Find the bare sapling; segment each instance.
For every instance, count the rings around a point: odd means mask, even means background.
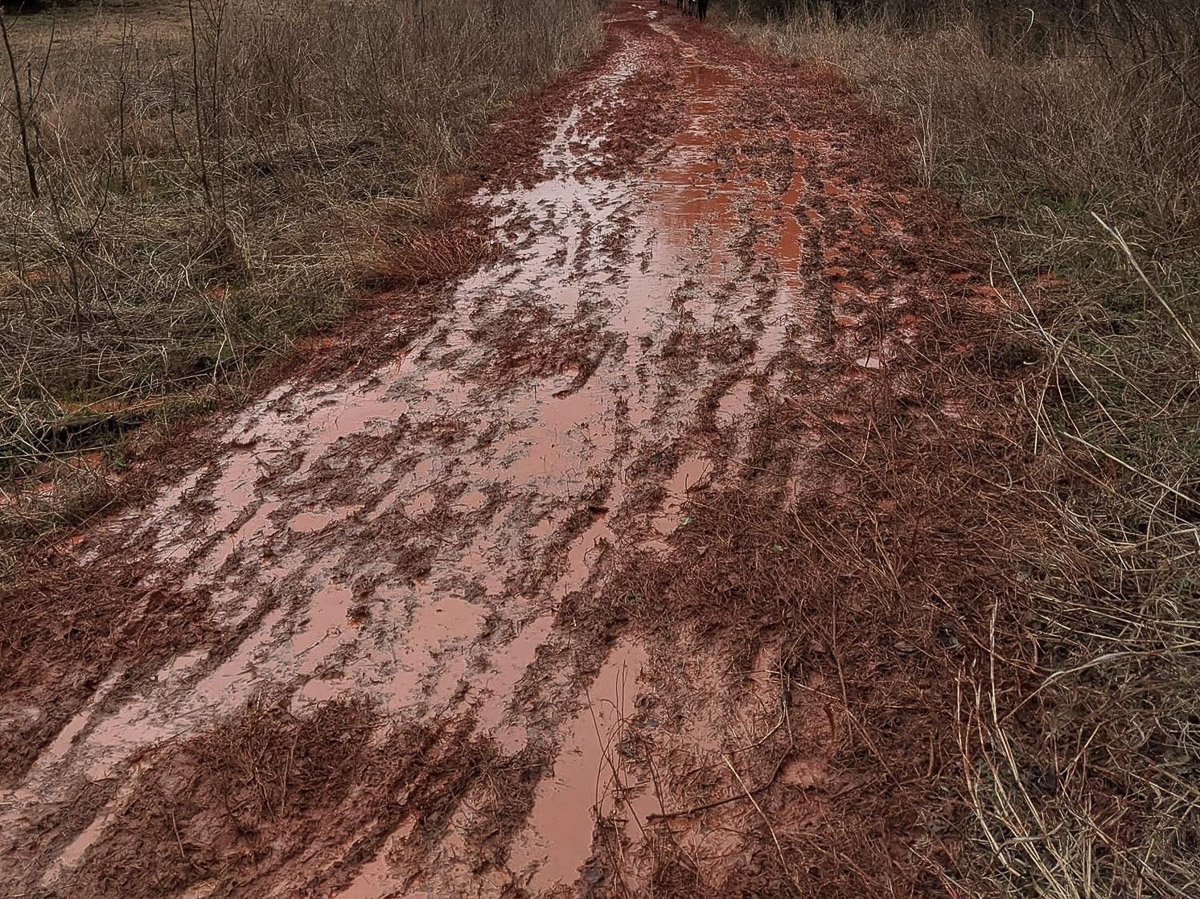
[[[29,141],[29,124],[27,120],[27,110],[24,102],[16,60],[10,39],[7,21],[2,9],[0,9],[0,31],[9,65],[14,94],[15,116],[17,123],[30,193],[36,199],[39,195],[39,185]]]
[[[210,208],[213,204],[213,197],[209,179],[205,148],[206,144],[201,87],[199,43],[194,0],[189,0],[187,4],[191,50],[191,82],[197,150],[199,159],[198,173],[205,201]]]

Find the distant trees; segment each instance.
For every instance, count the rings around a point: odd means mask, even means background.
[[[842,18],[879,17],[911,28],[958,19],[973,18],[987,22],[1033,25],[1051,30],[1068,28],[1082,30],[1118,25],[1124,28],[1143,27],[1166,21],[1196,18],[1196,0],[742,0],[743,7],[763,16],[829,13]]]
[[[0,0],[0,8],[6,14],[13,15],[23,13],[38,12],[52,5],[74,5],[77,0],[71,0],[65,3],[56,4],[49,0]]]
[[[992,53],[1019,56],[1060,51],[1070,46],[1088,45],[1110,60],[1146,62],[1145,78],[1168,77],[1182,87],[1190,102],[1200,104],[1200,15],[1196,0],[741,0],[744,9],[761,17],[824,15],[839,21],[878,20],[897,28],[917,30],[956,23],[970,24],[981,30]]]

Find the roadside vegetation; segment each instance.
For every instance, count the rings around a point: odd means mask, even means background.
[[[150,0],[30,9],[5,0],[0,93],[0,419],[0,543],[28,538],[67,515],[82,515],[108,496],[104,470],[121,464],[120,435],[133,425],[169,421],[212,404],[221,392],[245,386],[253,366],[344,314],[382,251],[394,247],[423,223],[450,170],[506,102],[560,74],[597,44],[600,33],[594,0],[534,0],[513,4],[474,0],[315,0]],[[15,490],[33,474],[43,488]]]
[[[1055,534],[998,521],[1019,534],[1018,607],[995,609],[995,667],[965,678],[962,696],[964,784],[976,814],[976,846],[990,859],[985,880],[965,885],[1009,894],[1066,897],[1196,896],[1200,891],[1200,375],[1200,19],[1186,0],[906,2],[776,3],[744,2],[726,25],[759,46],[797,58],[823,60],[841,69],[859,89],[912,126],[914,160],[925,182],[958,198],[967,216],[994,238],[995,284],[1014,300],[1015,353],[1031,366],[1018,411],[1028,427],[1034,481],[1012,485],[1059,524]]]

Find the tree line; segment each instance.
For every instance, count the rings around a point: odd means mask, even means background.
[[[823,16],[849,24],[857,22],[882,23],[896,29],[918,31],[953,25],[968,25],[979,30],[989,51],[997,56],[1026,57],[1087,50],[1145,83],[1166,81],[1175,86],[1185,104],[1200,112],[1200,13],[1195,0],[739,0],[745,12],[763,18],[790,18],[798,16]]]

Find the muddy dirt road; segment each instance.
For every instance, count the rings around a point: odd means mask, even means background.
[[[832,75],[762,59],[649,0],[614,7],[604,49],[584,68],[499,124],[442,227],[396,263],[403,284],[360,323],[311,350],[316,362],[143,464],[146,499],[62,543],[5,607],[0,865],[7,894],[69,896],[289,896],[931,894],[944,891],[962,840],[953,800],[956,690],[991,608],[986,522],[1012,442],[984,414],[1007,374],[993,322],[1001,302],[955,212],[911,183],[900,134],[867,111]]]

